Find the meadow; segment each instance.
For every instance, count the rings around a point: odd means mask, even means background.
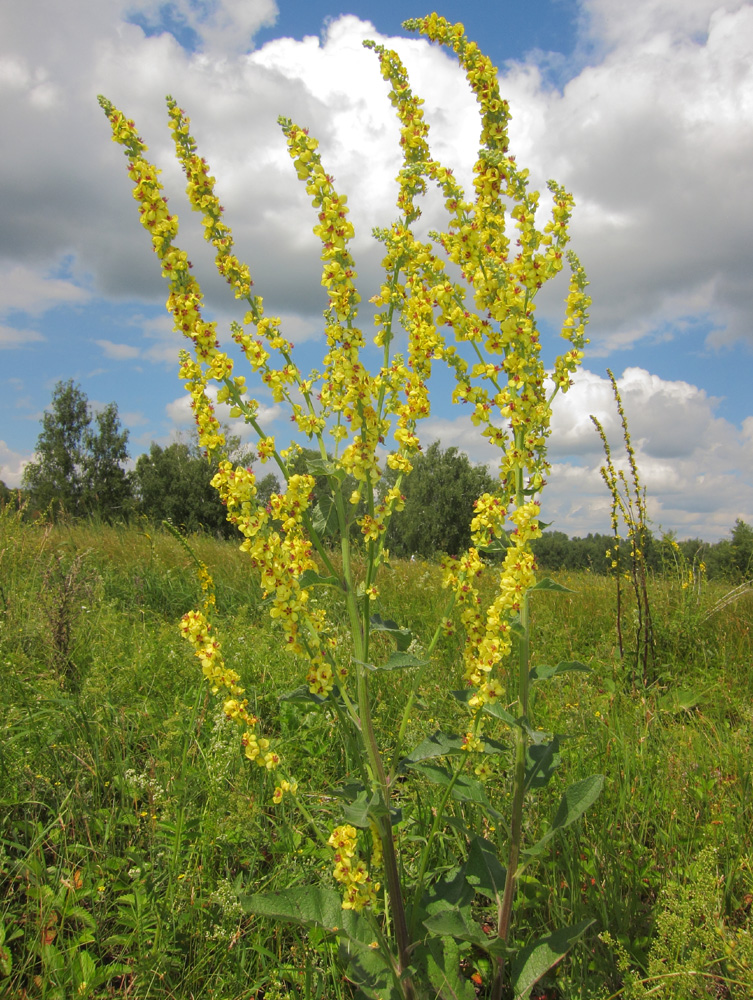
[[[31,524],[7,506],[0,517],[0,652],[3,668],[0,719],[0,996],[34,998],[103,997],[275,1000],[286,996],[344,1000],[354,995],[339,966],[335,944],[245,912],[243,893],[331,881],[331,857],[293,801],[272,805],[275,778],[244,759],[236,725],[224,717],[177,625],[182,613],[200,604],[201,592],[190,558],[172,534],[146,525]],[[564,786],[598,770],[606,776],[602,795],[581,820],[553,838],[549,851],[525,871],[515,906],[515,926],[534,937],[551,926],[594,920],[584,938],[532,994],[551,999],[657,997],[753,997],[753,948],[750,937],[753,890],[753,660],[751,648],[753,593],[726,600],[731,586],[670,575],[649,580],[655,635],[654,683],[633,687],[628,640],[623,661],[616,653],[614,582],[604,575],[558,574],[572,594],[538,593],[532,597],[532,665],[580,659],[592,672],[567,674],[535,691],[537,725],[562,736],[559,772],[526,813],[526,840],[539,835]],[[299,699],[303,667],[283,650],[245,558],[234,543],[196,534],[190,544],[214,575],[225,659],[241,676],[253,709],[299,784],[299,795],[339,821],[337,787],[352,765],[330,709]],[[438,564],[397,561],[381,580],[379,612],[399,617],[422,641],[435,622],[442,599]],[[463,731],[462,707],[449,693],[461,685],[460,638],[449,636],[436,652],[412,717],[408,745],[437,730]],[[388,746],[407,695],[406,672],[378,675],[374,716],[379,738]],[[435,845],[434,870],[450,874],[465,850],[460,813],[472,825],[473,805],[457,803]],[[406,782],[398,793],[406,818],[399,830],[404,849],[424,826],[410,818],[431,810],[437,787]],[[469,957],[466,971],[483,998],[490,973],[483,957]],[[504,770],[489,782],[488,795],[504,818],[508,784]]]

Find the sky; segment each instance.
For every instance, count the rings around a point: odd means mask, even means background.
[[[182,224],[178,242],[187,249],[222,337],[238,308],[214,271],[197,216],[190,214],[165,122],[164,96],[171,93],[190,116],[201,153],[209,161],[240,256],[247,261],[268,314],[279,314],[305,369],[322,357],[320,265],[313,212],[285,150],[277,115],[290,116],[319,139],[323,162],[349,200],[361,297],[365,303],[378,288],[380,252],[369,233],[393,221],[398,166],[397,127],[374,55],[361,46],[370,37],[398,51],[425,106],[433,153],[469,186],[478,143],[478,116],[465,79],[447,52],[403,30],[401,20],[432,11],[412,2],[325,0],[107,0],[29,0],[0,9],[0,478],[16,487],[38,439],[41,418],[58,380],[74,380],[96,409],[116,402],[134,460],[151,445],[190,438],[193,423],[176,370],[180,340],[164,307],[166,290],[137,213],[122,151],[114,144],[95,96],[104,94],[136,122]],[[604,457],[589,415],[600,418],[619,458],[621,432],[606,369],[617,376],[655,531],[714,541],[727,536],[737,517],[753,523],[753,80],[753,3],[736,0],[484,0],[448,1],[435,10],[464,27],[499,67],[501,92],[511,105],[510,147],[538,190],[552,176],[575,195],[571,242],[589,275],[592,303],[588,353],[570,392],[556,401],[550,450],[552,470],[543,498],[545,520],[571,536],[609,530],[609,502],[598,471]],[[494,459],[467,415],[444,401],[440,382],[430,418],[421,425],[422,442],[458,447],[476,464]],[[547,358],[554,355],[565,284],[543,293],[539,308]],[[288,417],[264,394],[259,396],[265,427],[281,441],[289,426]]]

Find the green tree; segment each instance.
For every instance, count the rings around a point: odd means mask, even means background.
[[[226,511],[217,493],[211,485],[211,480],[216,471],[216,465],[200,455],[195,447],[181,442],[174,443],[164,448],[152,441],[149,453],[138,457],[134,473],[139,511],[155,522],[166,520],[187,531],[205,530],[226,535],[225,524]]]
[[[141,455],[137,461],[134,476],[140,512],[155,522],[166,520],[189,532],[203,530],[228,537],[235,534],[235,528],[226,521],[226,510],[211,482],[217,470],[217,463],[203,456],[196,445],[177,442],[164,448],[153,442],[148,453]],[[271,493],[279,490],[279,482],[273,474],[267,474],[256,484],[261,501],[268,502]]]
[[[741,576],[747,579],[753,572],[753,527],[739,517],[735,522],[732,532],[731,546],[732,550],[732,560],[735,571]]]
[[[71,380],[58,382],[53,390],[51,406],[43,415],[41,432],[36,444],[36,460],[28,464],[24,470],[22,484],[29,493],[33,509],[50,512],[54,517],[63,511],[76,517],[97,514],[106,518],[128,512],[132,494],[130,478],[124,467],[128,457],[127,447],[128,431],[121,428],[116,403],[110,403],[93,418],[86,394]]]
[[[133,500],[132,477],[125,471],[124,466],[128,459],[127,445],[129,432],[121,427],[116,403],[111,403],[93,416],[97,431],[86,433],[86,451],[84,463],[85,504],[90,511],[109,516],[116,514],[126,514],[131,510]]]
[[[484,466],[473,466],[466,455],[451,447],[443,451],[438,442],[434,442],[425,452],[412,458],[413,470],[402,482],[401,488],[405,498],[405,509],[393,517],[388,529],[387,546],[391,553],[404,557],[416,555],[426,558],[440,552],[456,556],[470,546],[470,523],[474,513],[474,501],[484,493],[496,491],[497,483]],[[384,477],[384,487],[388,488],[395,483],[396,474],[388,468]]]

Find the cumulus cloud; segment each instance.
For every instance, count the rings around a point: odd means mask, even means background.
[[[129,344],[115,343],[105,339],[97,339],[95,342],[102,350],[104,354],[108,359],[120,361],[125,360],[131,360],[138,357],[140,353],[138,348]]]
[[[36,317],[61,304],[68,305],[82,304],[90,300],[90,293],[70,280],[59,278],[45,274],[30,266],[12,265],[0,268],[0,313],[20,312]]]
[[[72,251],[81,273],[90,272],[99,292],[156,301],[163,289],[137,226],[119,151],[108,145],[107,126],[93,100],[100,90],[133,115],[164,169],[164,180],[178,203],[183,184],[170,156],[162,99],[171,90],[193,117],[202,150],[210,159],[240,247],[274,307],[301,314],[314,313],[321,300],[311,211],[287,159],[275,118],[279,112],[303,122],[320,138],[325,162],[349,197],[359,227],[362,270],[375,280],[379,254],[368,238],[372,225],[389,221],[393,213],[397,129],[373,55],[361,49],[364,37],[380,37],[374,26],[348,14],[329,24],[322,38],[277,39],[251,52],[252,34],[276,15],[272,0],[172,4],[172,15],[199,38],[198,51],[185,50],[169,30],[149,37],[127,17],[140,13],[143,24],[158,28],[166,8],[152,0],[109,6],[79,0],[63,9],[47,0],[48,32],[40,39],[11,7],[2,16],[7,52],[0,73],[6,135],[17,154],[0,165],[0,204],[5,218],[0,253],[34,262]],[[753,33],[753,5],[692,0],[680,7],[672,0],[582,0],[583,30],[605,50],[598,62],[584,65],[560,92],[546,86],[535,62],[507,64],[501,86],[512,105],[512,143],[540,187],[551,174],[574,190],[579,204],[573,223],[574,242],[589,272],[594,299],[592,340],[605,351],[668,333],[668,326],[699,318],[711,326],[714,345],[752,337],[753,290],[747,276],[753,248],[753,203],[747,195],[753,151],[753,69],[747,41]],[[472,100],[455,64],[443,51],[413,38],[389,40],[402,53],[434,129],[434,151],[468,179],[478,128]],[[207,265],[196,224],[185,219],[183,242]],[[58,93],[64,112],[31,97],[42,86]],[[81,58],[69,59],[63,43],[74,35]],[[209,299],[220,292],[220,281],[208,279]]]
[[[46,338],[38,331],[31,329],[14,327],[0,324],[0,350],[20,349],[34,343],[42,341]]]
[[[320,335],[323,298],[313,213],[286,153],[276,115],[287,114],[318,136],[323,160],[348,198],[357,232],[355,248],[365,299],[378,280],[380,251],[368,234],[393,219],[399,132],[375,58],[361,47],[368,36],[398,48],[425,106],[434,151],[468,186],[479,131],[474,102],[452,58],[419,38],[384,39],[373,25],[350,14],[331,21],[320,38],[278,39],[254,50],[254,33],[277,16],[274,0],[115,0],[107,5],[93,0],[34,0],[35,18],[12,3],[0,8],[0,104],[7,155],[0,165],[0,349],[21,343],[31,349],[47,335],[42,319],[53,309],[116,302],[131,310],[133,340],[107,331],[89,335],[109,359],[173,366],[181,340],[168,317],[149,311],[164,303],[165,289],[136,216],[121,151],[113,143],[94,95],[104,93],[135,119],[181,219],[181,242],[201,277],[210,310],[223,319],[233,315],[196,217],[189,213],[165,123],[164,94],[170,91],[191,116],[201,152],[209,159],[236,240],[270,312],[283,313],[287,337],[309,345]],[[704,330],[711,349],[752,341],[753,202],[749,195],[753,142],[753,4],[739,0],[580,0],[580,49],[568,59],[572,75],[559,90],[548,84],[541,52],[503,66],[501,86],[512,107],[511,143],[538,188],[552,175],[576,193],[573,242],[592,280],[592,358]],[[732,510],[751,513],[750,486],[735,469],[750,467],[753,431],[747,421],[739,428],[717,416],[718,402],[696,385],[660,380],[634,365],[620,379],[647,484],[655,486],[655,513],[689,530],[726,531]],[[585,527],[599,509],[598,444],[587,414],[602,415],[610,437],[619,434],[604,376],[585,371],[558,407],[552,449],[564,523]],[[470,451],[475,461],[487,461],[466,422],[438,413],[425,432]],[[428,201],[424,224],[441,224],[441,205]],[[555,296],[543,296],[540,314],[552,320]],[[187,416],[178,408],[168,417],[177,424]]]
[[[203,51],[209,51],[226,55],[232,55],[245,52],[252,48],[254,36],[260,28],[273,25],[277,17],[278,9],[274,0],[175,0],[167,6],[160,0],[132,0],[127,12],[131,19],[139,18],[141,23],[152,30],[175,31],[179,37],[188,33]]]
[[[657,528],[677,531],[681,537],[695,536],[714,541],[728,532],[737,517],[749,518],[753,507],[753,479],[749,473],[753,426],[746,421],[741,430],[715,414],[719,402],[699,388],[682,381],[664,380],[641,368],[630,367],[617,379],[642,485],[647,491],[649,515]],[[545,516],[558,522],[553,526],[573,534],[609,530],[609,498],[598,470],[604,461],[601,441],[589,415],[595,415],[604,428],[616,467],[630,477],[623,439],[623,430],[609,380],[586,369],[578,373],[568,394],[555,398],[550,453],[553,465],[549,491],[545,495]]]
[[[0,479],[9,487],[15,489],[20,487],[24,468],[33,456],[29,455],[25,456],[9,447],[4,440],[0,440]]]

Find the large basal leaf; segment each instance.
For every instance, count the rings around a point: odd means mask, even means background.
[[[349,974],[367,996],[392,1000],[398,994],[392,988],[392,971],[389,963],[379,950],[375,934],[366,918],[352,910],[343,909],[340,894],[333,890],[306,886],[249,896],[239,895],[239,902],[246,912],[294,923],[307,928],[317,927],[338,938],[340,954]]]
[[[598,797],[604,784],[604,775],[594,775],[573,784],[565,791],[549,830],[537,843],[522,853],[530,855],[538,854],[549,840],[559,831],[570,825],[582,815]]]
[[[515,1000],[523,1000],[527,998],[533,986],[569,951],[572,946],[595,921],[586,920],[570,928],[564,928],[539,940],[521,951],[515,958],[512,968],[513,987]]]
[[[475,1000],[476,994],[473,985],[461,972],[462,951],[457,942],[451,937],[445,937],[441,939],[430,939],[426,942],[425,957],[425,963],[429,979],[436,996],[442,1000]]]
[[[445,908],[429,916],[423,920],[424,927],[432,934],[442,937],[451,937],[458,941],[471,943],[486,952],[492,942],[473,919],[469,908]]]
[[[495,846],[483,837],[477,836],[471,840],[466,863],[463,869],[467,881],[476,891],[485,896],[492,902],[497,902],[503,893],[506,877],[506,872],[499,862]]]
[[[347,977],[359,986],[358,997],[364,996],[373,1000],[398,1000],[399,996],[394,980],[392,970],[388,962],[379,950],[371,944],[367,945],[342,937],[339,942],[338,955],[343,966],[347,971]]]
[[[340,894],[334,890],[308,886],[293,888],[274,892],[247,896],[240,894],[239,900],[244,911],[280,920],[289,921],[305,927],[319,927],[330,933],[339,934],[343,931],[343,917],[353,911],[342,910],[342,899]]]
[[[534,681],[543,680],[569,672],[575,671],[588,673],[592,672],[591,668],[579,661],[563,661],[555,666],[545,665],[539,665],[532,668],[529,673],[529,680]]]

